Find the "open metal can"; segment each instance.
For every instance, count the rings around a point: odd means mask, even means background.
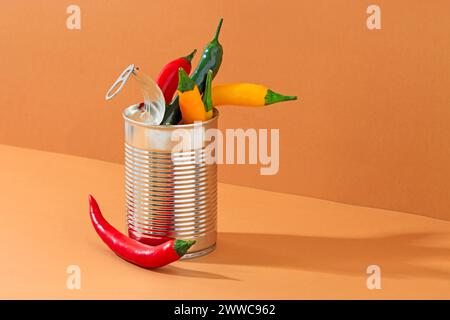
[[[217,129],[219,112],[215,109],[213,118],[207,121],[196,124],[178,125],[149,125],[139,120],[138,114],[142,110],[139,104],[128,107],[123,114],[125,122],[125,183],[126,209],[128,230],[130,237],[149,244],[153,238],[168,237],[186,240],[195,240],[196,243],[183,258],[191,258],[204,255],[214,250],[216,244],[217,230],[217,164],[207,162],[205,149],[213,142],[202,139],[188,148],[184,147],[181,151],[177,151],[177,145],[181,144],[176,138],[175,131],[182,130],[190,136],[194,136],[209,129]]]

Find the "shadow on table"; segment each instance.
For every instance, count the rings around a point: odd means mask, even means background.
[[[153,271],[161,274],[179,276],[193,278],[211,279],[220,280],[224,280],[241,281],[238,279],[226,276],[219,274],[209,272],[193,270],[181,268],[170,265],[163,268],[158,269],[154,269]]]
[[[441,262],[450,263],[450,235],[425,233],[415,233],[366,238],[339,238],[249,233],[235,233],[223,232],[218,234],[218,246],[215,252],[207,256],[193,260],[192,262],[218,264],[243,265],[269,267],[286,268],[335,274],[359,275],[366,272],[367,266],[374,264],[382,267],[382,275],[388,277],[429,277],[450,279],[450,272],[426,264]],[[437,247],[427,244],[431,238],[447,236],[448,247]]]

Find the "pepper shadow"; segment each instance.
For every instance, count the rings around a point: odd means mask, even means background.
[[[194,270],[177,267],[170,265],[171,266],[166,266],[162,268],[156,269],[151,269],[153,272],[168,275],[194,278],[211,279],[222,280],[241,281],[237,279],[218,274],[209,272]]]
[[[342,238],[271,234],[220,232],[218,236],[218,245],[216,250],[209,255],[189,261],[195,263],[241,265],[284,268],[338,274],[361,276],[368,266],[373,264],[381,266],[384,277],[428,277],[450,279],[450,272],[427,264],[431,260],[434,264],[438,262],[450,264],[450,234],[414,233],[365,238]],[[430,244],[430,241],[438,237],[446,240],[446,247],[437,247]]]

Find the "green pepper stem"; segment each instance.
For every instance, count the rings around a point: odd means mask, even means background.
[[[216,30],[215,35],[212,41],[210,42],[218,42],[218,38],[220,33],[223,21],[223,18],[221,18],[218,26]]]
[[[197,51],[197,49],[194,49],[190,54],[184,57],[183,58],[188,61],[191,62],[189,61],[193,61],[192,60],[195,55]]]
[[[184,240],[175,240],[174,243],[174,249],[175,251],[178,255],[180,257],[184,256],[187,252],[196,242],[197,241],[191,240],[186,241]]]
[[[265,105],[269,105],[272,104],[279,102],[293,100],[297,100],[297,96],[288,96],[277,93],[269,89],[268,88],[265,98]]]
[[[179,70],[179,77],[178,90],[181,92],[189,91],[193,90],[195,86],[195,82],[191,79],[190,79],[188,75],[183,68],[180,67]]]

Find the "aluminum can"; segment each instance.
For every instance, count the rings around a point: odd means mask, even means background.
[[[209,129],[217,129],[219,113],[215,109],[213,118],[207,121],[194,124],[164,126],[166,125],[149,125],[137,120],[136,114],[141,110],[138,103],[125,109],[123,115],[125,122],[125,187],[127,226],[130,236],[143,242],[154,237],[168,237],[186,240],[195,240],[196,243],[183,258],[191,258],[204,255],[214,250],[217,236],[217,164],[206,161],[206,149],[214,142],[204,139],[204,133]],[[174,139],[181,130],[197,143],[191,143],[189,147],[185,146],[183,150],[177,150],[176,146],[180,144],[180,140]]]

